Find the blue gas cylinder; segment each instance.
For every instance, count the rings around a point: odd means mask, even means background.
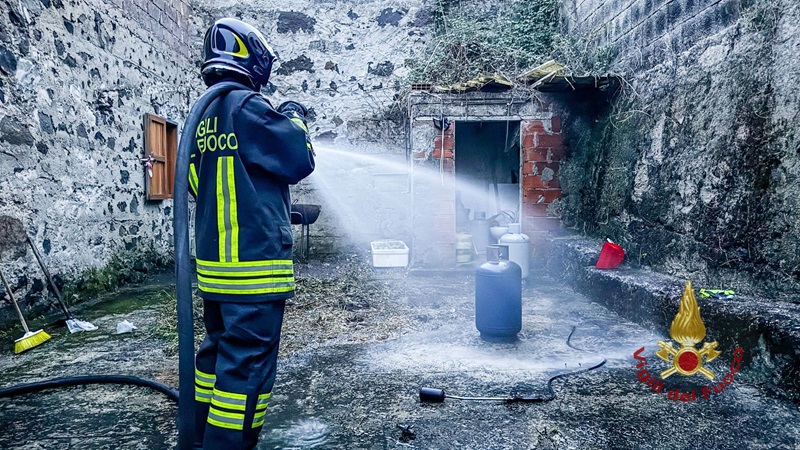
[[[522,326],[522,289],[521,285],[522,273],[520,266],[513,262],[499,259],[499,248],[490,246],[487,250],[487,261],[476,269],[475,312],[476,327],[480,331],[482,339],[489,341],[506,341],[515,339]]]

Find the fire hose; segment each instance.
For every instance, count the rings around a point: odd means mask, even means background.
[[[156,381],[132,376],[120,375],[89,375],[82,376],[59,378],[8,387],[0,390],[0,398],[11,397],[51,389],[93,384],[116,384],[131,385],[150,388],[162,393],[174,402],[178,402],[178,393],[172,388],[166,385]]]
[[[224,82],[216,84],[205,92],[194,104],[184,124],[184,128],[178,148],[174,186],[174,213],[173,222],[178,326],[179,362],[179,398],[184,399],[178,402],[178,450],[191,450],[193,442],[194,428],[194,336],[191,287],[193,274],[189,248],[189,213],[188,202],[189,158],[193,132],[206,108],[218,96],[241,87],[235,83]]]

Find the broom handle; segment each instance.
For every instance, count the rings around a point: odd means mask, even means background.
[[[26,334],[31,332],[30,331],[22,313],[14,297],[10,287],[2,272],[0,272],[0,276],[10,299],[11,299],[14,306],[18,314]]]
[[[37,261],[41,268],[49,284],[58,301],[59,305],[68,319],[74,319],[63,300],[60,293],[43,261],[39,252],[28,234],[26,237]]]

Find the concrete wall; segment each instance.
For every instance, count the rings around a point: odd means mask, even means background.
[[[405,61],[423,51],[432,27],[429,2],[418,0],[387,1],[319,1],[303,0],[290,2],[271,0],[248,2],[199,0],[196,5],[205,11],[207,22],[226,16],[236,17],[253,24],[261,30],[279,56],[270,85],[265,90],[275,105],[290,99],[302,102],[312,110],[310,128],[318,154],[330,149],[348,152],[387,155],[390,161],[403,160],[405,151],[404,105],[400,98],[408,71]],[[317,255],[335,252],[353,243],[361,248],[373,238],[402,238],[403,231],[390,224],[403,221],[405,212],[392,205],[378,212],[372,206],[382,202],[365,197],[365,192],[377,183],[384,189],[382,196],[400,196],[407,187],[405,183],[386,183],[372,174],[396,170],[366,161],[333,156],[334,168],[321,154],[317,172],[293,190],[293,200],[297,202],[323,204],[323,210],[317,223],[311,226],[311,253]],[[351,167],[334,164],[348,160]]]
[[[798,128],[800,69],[800,5],[796,0],[668,0],[571,0],[564,3],[564,12],[571,34],[594,34],[598,46],[612,46],[615,53],[614,65],[624,76],[623,90],[610,107],[598,108],[596,103],[573,100],[572,117],[563,121],[571,154],[560,180],[566,196],[564,216],[570,227],[617,239],[628,249],[629,261],[656,265],[664,271],[717,287],[738,286],[777,296],[774,288],[796,289],[800,275],[800,139]]]
[[[171,200],[149,203],[144,198],[142,115],[148,111],[180,122],[188,109],[190,97],[196,96],[199,78],[194,67],[195,40],[187,31],[194,12],[186,0],[145,1],[55,0],[26,0],[0,3],[0,193],[0,214],[20,221],[42,251],[49,268],[62,279],[76,278],[88,268],[100,268],[116,257],[129,258],[132,267],[137,255],[170,259],[171,225]],[[0,256],[0,265],[20,297],[43,290],[42,274],[34,264],[30,253],[11,252]],[[137,267],[142,268],[151,261],[140,261]]]

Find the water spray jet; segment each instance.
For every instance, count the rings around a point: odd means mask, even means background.
[[[401,154],[372,154],[344,147],[318,144],[317,169],[308,179],[313,195],[320,197],[313,202],[323,203],[326,208],[326,215],[334,220],[336,232],[340,233],[350,242],[364,247],[374,239],[396,239],[405,240],[413,235],[418,238],[421,234],[433,231],[420,226],[415,220],[415,190],[455,189],[457,195],[479,200],[487,204],[492,204],[492,195],[485,186],[459,179],[456,185],[441,187],[441,176],[439,168],[415,164]],[[518,213],[518,204],[510,214],[516,217]],[[458,232],[458,223],[454,232]],[[503,211],[496,211],[495,216]]]

